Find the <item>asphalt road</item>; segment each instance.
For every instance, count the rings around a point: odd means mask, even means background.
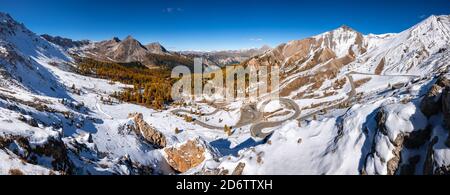
[[[286,98],[279,98],[280,103],[285,105],[285,107],[291,110],[294,110],[294,114],[288,118],[283,120],[277,121],[264,121],[263,111],[265,107],[272,99],[268,99],[264,100],[260,109],[257,109],[256,103],[252,103],[245,105],[241,108],[241,116],[237,124],[232,128],[239,128],[247,125],[251,125],[250,129],[252,137],[265,139],[268,136],[274,132],[263,132],[264,129],[276,127],[282,125],[284,122],[297,119],[298,120],[304,120],[313,116],[321,112],[321,110],[315,111],[304,116],[300,117],[301,110],[297,104],[293,100]],[[351,102],[356,95],[356,89],[353,77],[350,75],[355,74],[369,75],[373,76],[374,74],[363,73],[355,72],[350,72],[345,75],[348,79],[350,83],[351,87],[351,91],[347,95],[348,97],[344,100],[335,104],[334,104],[322,109],[332,109],[337,107],[341,104]],[[222,130],[225,128],[221,125],[220,127],[211,125],[198,120],[197,119],[194,123],[206,128],[213,129]],[[190,113],[190,111],[185,110],[181,109],[177,109],[172,111],[173,114]],[[216,109],[214,112],[203,115],[205,116],[213,115],[217,113],[220,109]],[[387,76],[409,76],[414,77],[414,75],[384,75]],[[379,76],[384,76],[382,75],[376,75]]]
[[[262,140],[274,132],[262,132],[263,129],[267,128],[276,127],[282,125],[284,122],[297,119],[300,115],[301,111],[298,105],[293,100],[286,98],[279,98],[280,103],[285,105],[288,109],[294,110],[294,114],[288,118],[283,120],[277,121],[260,121],[252,125],[250,128],[251,133],[252,137],[262,138]],[[261,107],[260,111],[264,110],[265,105],[270,102],[270,99],[265,101]]]
[[[245,105],[241,108],[241,116],[237,124],[232,128],[239,128],[248,125],[253,125],[250,127],[251,135],[254,137],[261,138],[265,138],[272,133],[268,133],[262,132],[263,129],[278,126],[287,121],[297,119],[300,115],[301,111],[299,107],[293,100],[285,98],[279,98],[280,103],[285,105],[289,109],[294,110],[294,114],[288,118],[280,121],[264,121],[263,112],[265,106],[273,99],[268,99],[263,102],[260,109],[257,109],[257,104],[253,103]],[[224,126],[214,126],[198,120],[195,120],[194,123],[203,127],[210,129],[224,130]],[[172,111],[173,114],[184,114],[182,113],[190,114],[190,111],[182,109],[177,109]],[[210,115],[214,114],[218,112],[218,109],[213,112],[204,115]]]

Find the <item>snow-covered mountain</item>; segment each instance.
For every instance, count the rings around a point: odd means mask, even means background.
[[[58,36],[53,36],[46,34],[44,34],[40,36],[42,37],[49,42],[50,42],[62,47],[63,49],[68,50],[72,48],[79,48],[87,45],[91,43],[89,40],[87,40],[75,41],[71,39],[65,38]]]
[[[426,74],[435,71],[443,65],[434,63],[445,62],[449,55],[448,50],[450,42],[450,16],[431,16],[420,23],[398,34],[391,34],[385,37],[367,35],[364,41],[368,48],[368,53],[360,57],[360,62],[353,65],[360,68],[362,63],[368,69],[364,71],[390,74]]]
[[[121,89],[126,85],[112,83],[104,80],[81,76],[70,71],[76,66],[72,58],[60,47],[47,41],[29,30],[23,25],[12,19],[8,14],[0,13],[0,70],[1,74],[0,97],[0,174],[157,174],[174,172],[164,160],[163,154],[156,150],[157,145],[140,132],[151,132],[150,128],[143,128],[137,131],[138,123],[143,126],[143,122],[129,118],[128,115],[133,109],[148,113],[153,111],[137,106],[123,104],[123,119],[113,118],[105,113],[99,102],[100,97]],[[115,131],[109,132],[110,128]]]
[[[309,38],[292,41],[281,45],[263,54],[250,59],[246,64],[253,66],[281,66],[283,77],[281,92],[282,96],[295,97],[300,97],[311,92],[315,92],[317,88],[327,88],[326,81],[338,82],[339,79],[343,79],[348,72],[352,71],[370,74],[383,75],[401,74],[424,75],[441,71],[447,67],[449,40],[449,16],[431,16],[420,23],[400,33],[379,35],[364,35],[346,26]],[[296,90],[306,85],[312,85],[309,89]]]
[[[72,59],[58,47],[46,41],[41,37],[28,30],[23,24],[20,24],[15,21],[7,14],[1,13],[0,16],[0,61],[2,72],[2,80],[8,80],[12,82],[12,84],[38,94],[55,97],[67,97],[67,94],[61,89],[61,85],[57,81],[54,75],[41,65],[41,63],[68,63],[72,62]],[[4,83],[5,86],[9,85]]]
[[[77,42],[62,38],[37,35],[4,13],[0,14],[0,174],[379,174],[448,174],[450,170],[450,74],[448,70],[450,51],[450,16],[433,16],[403,32],[379,35],[364,35],[346,26],[305,39],[292,41],[269,50],[250,52],[217,52],[213,54],[181,54],[169,52],[157,43],[145,45],[130,37],[99,42]],[[141,61],[145,63],[149,56],[177,56],[186,58],[190,55],[210,55],[222,60],[231,57],[246,57],[241,63],[251,66],[280,66],[282,70],[280,92],[283,98],[254,102],[239,100],[230,103],[212,102],[191,102],[181,105],[169,105],[167,110],[156,110],[139,105],[125,103],[113,98],[107,103],[102,100],[130,85],[80,75],[73,71],[77,65],[71,54],[118,62]]]
[[[384,66],[380,72],[399,73],[405,73],[409,72],[413,73],[411,69],[415,67],[419,68],[421,63],[432,55],[444,53],[448,47],[449,37],[449,16],[431,16],[420,23],[398,34],[372,35],[364,35],[346,26],[343,26],[335,30],[328,32],[309,38],[290,42],[279,46],[266,54],[257,57],[260,58],[270,58],[271,61],[260,60],[260,64],[288,66],[294,65],[300,67],[309,65],[315,61],[325,62],[331,59],[336,59],[344,57],[347,55],[353,56],[358,63],[353,64],[354,67],[369,68],[372,73],[384,58]],[[258,62],[253,63],[258,64]]]
[[[257,126],[267,126],[264,132],[273,132],[267,144],[258,144],[254,148],[240,151],[235,157],[219,163],[209,161],[209,167],[195,170],[202,172],[218,172],[240,166],[246,166],[242,174],[449,174],[450,142],[448,118],[450,112],[448,98],[450,87],[448,68],[449,63],[449,15],[430,17],[409,29],[397,34],[372,35],[364,35],[346,26],[309,38],[290,42],[249,60],[247,65],[259,67],[264,65],[281,67],[282,75],[281,95],[301,106],[301,116],[295,120],[287,120],[282,126],[272,127],[270,123],[262,123]],[[286,109],[286,104],[282,103],[271,110]]]

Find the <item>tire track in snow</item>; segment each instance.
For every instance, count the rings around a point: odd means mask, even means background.
[[[109,119],[113,120],[114,118],[110,115],[103,111],[100,104],[99,105],[98,100],[96,100],[96,107],[98,111],[104,115]]]

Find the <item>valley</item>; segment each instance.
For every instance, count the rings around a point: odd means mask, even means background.
[[[343,26],[308,38],[287,42],[272,48],[266,46],[256,49],[209,52],[171,51],[158,43],[143,44],[131,36],[101,41],[76,41],[56,36],[38,35],[6,13],[0,13],[0,174],[61,175],[229,175],[233,174],[254,175],[304,174],[309,175],[367,175],[448,174],[450,170],[450,72],[450,15],[431,16],[402,32],[377,35],[371,34],[365,35],[347,26]],[[222,73],[228,66],[252,67],[260,70],[264,67],[278,67],[280,71],[280,86],[254,100],[243,98],[232,101],[209,101],[205,98],[193,98],[183,101],[174,101],[170,92],[177,79],[171,77],[171,69],[181,64],[191,71],[196,57],[202,57],[201,66],[207,68],[218,67]],[[244,94],[265,81],[259,80],[255,85],[247,84]],[[211,80],[202,78],[202,87]],[[280,94],[275,98],[269,98],[274,94]]]

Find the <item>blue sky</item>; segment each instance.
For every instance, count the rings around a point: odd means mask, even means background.
[[[46,33],[76,39],[105,40],[116,36],[122,38],[131,35],[145,44],[151,42],[159,42],[169,49],[174,50],[211,50],[234,49],[258,47],[266,44],[272,46],[291,40],[300,39],[339,27],[344,24],[349,26],[363,33],[376,33],[399,32],[408,28],[432,14],[450,14],[450,0],[321,0],[317,1],[257,0],[129,0],[0,0],[0,11],[9,13],[16,19],[38,34]]]

